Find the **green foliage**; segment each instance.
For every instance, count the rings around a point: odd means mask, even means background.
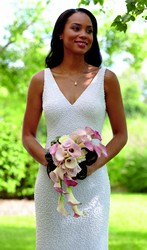
[[[124,106],[127,118],[128,117],[134,117],[139,114],[141,115],[145,115],[146,113],[146,104],[143,103],[140,99],[141,94],[141,90],[140,90],[137,82],[133,82],[130,84],[131,83],[127,81],[129,80],[126,80],[127,82],[123,84],[122,89],[122,93],[124,102]]]
[[[146,123],[146,119],[142,119],[139,117],[135,119],[130,119],[128,122],[128,129],[129,139],[128,143],[122,151],[114,158],[107,164],[112,188],[115,189],[128,191],[133,192],[147,192],[147,169],[146,165],[147,159],[147,146]]]
[[[99,28],[98,33],[98,38],[105,66],[110,67],[114,64],[119,60],[119,58],[127,64],[131,66],[130,69],[134,68],[134,72],[130,72],[133,74],[138,74],[139,71],[142,66],[144,61],[146,58],[146,44],[147,30],[142,28],[140,31],[132,29],[132,28],[131,24],[128,28],[128,32],[124,33],[117,30],[113,27],[109,25],[112,21],[113,12],[107,9],[104,13],[97,10],[92,11],[98,20],[98,24]],[[120,66],[118,63],[116,68],[122,68],[123,64],[120,63]],[[139,47],[138,44],[142,44]]]
[[[0,124],[0,135],[1,133],[0,142],[1,147],[0,156],[0,196],[3,197],[31,197],[33,196],[34,185],[36,174],[37,169],[37,165],[33,159],[29,156],[23,147],[22,144],[20,135],[21,131],[20,127],[19,127],[15,125],[10,122],[1,121]]]
[[[142,15],[142,17],[146,22],[147,18],[146,12],[147,6],[147,1],[145,0],[125,0],[127,12],[123,15],[119,15],[113,20],[112,24],[117,30],[126,32],[126,31],[128,27],[128,22],[133,21],[135,21],[138,16]],[[91,1],[92,2],[95,4],[99,3],[99,4],[103,6],[104,4],[104,0],[81,0],[79,3],[79,5],[83,4],[85,5],[89,5]]]
[[[139,152],[137,155],[137,151],[136,149],[128,151],[126,154],[121,154],[116,157],[107,164],[110,178],[111,184],[112,189],[116,189],[121,190],[132,192],[142,192],[147,193],[147,169],[146,165],[147,159],[147,151]]]
[[[79,3],[79,7],[81,4],[85,5],[89,5],[91,1],[92,0],[81,0]],[[105,0],[93,0],[94,5],[95,4],[100,3],[98,4],[103,5],[104,1]]]
[[[2,87],[6,87],[9,92],[16,91],[22,95],[27,92],[28,83],[31,77],[35,72],[40,70],[44,68],[45,62],[45,55],[48,53],[45,50],[45,42],[49,44],[50,33],[51,27],[48,20],[45,21],[43,14],[43,12],[46,6],[41,3],[37,1],[34,6],[29,5],[22,8],[16,9],[16,17],[13,22],[6,27],[6,32],[3,38],[3,44],[5,45],[0,45],[0,51],[1,55],[0,62],[0,84]]]

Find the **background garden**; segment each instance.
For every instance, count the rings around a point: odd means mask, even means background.
[[[146,131],[147,117],[147,76],[146,69],[147,61],[146,57],[147,39],[147,32],[145,18],[145,10],[147,6],[144,1],[132,1],[126,1],[126,3],[140,3],[140,5],[135,5],[134,12],[138,7],[138,14],[128,14],[124,20],[120,18],[115,19],[116,13],[113,6],[109,6],[108,1],[94,1],[99,2],[104,5],[88,3],[91,1],[81,1],[90,5],[85,6],[90,9],[96,15],[99,25],[99,33],[98,37],[102,53],[104,66],[114,71],[119,78],[127,120],[129,139],[127,144],[120,154],[110,161],[107,165],[111,183],[112,193],[112,205],[110,231],[110,249],[130,250],[132,249],[141,250],[145,250],[145,233],[147,233],[147,227],[144,222],[146,214],[145,209],[147,202],[147,135]],[[34,185],[35,180],[38,169],[38,164],[28,154],[22,146],[21,137],[21,132],[26,100],[27,90],[32,75],[45,67],[44,59],[49,50],[50,39],[53,26],[53,21],[49,14],[54,1],[47,1],[42,1],[24,1],[17,1],[14,13],[14,18],[7,24],[1,37],[0,52],[0,163],[0,199],[33,199]],[[2,235],[0,242],[0,249],[17,249],[21,250],[34,249],[35,225],[34,218],[27,217],[27,219],[13,217],[12,221],[7,216],[0,221],[0,232]],[[20,231],[20,237],[28,232],[28,227],[31,237],[25,241],[22,249],[7,243],[5,248],[1,248],[1,244],[4,244],[9,234],[11,243],[13,236],[13,231]],[[45,145],[46,129],[43,115],[42,117],[37,136],[39,141]],[[106,120],[103,132],[103,142],[107,143],[111,135],[110,125],[106,116]],[[128,4],[127,11],[131,10]],[[19,246],[19,241],[17,237],[16,241]],[[111,25],[115,18],[114,26]],[[138,237],[135,244],[132,243]],[[24,245],[30,244],[30,248]],[[20,228],[22,228],[22,235]]]

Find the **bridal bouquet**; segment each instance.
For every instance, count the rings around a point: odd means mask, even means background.
[[[64,206],[64,198],[66,195],[68,205],[70,205],[74,213],[74,217],[78,217],[84,214],[78,209],[78,205],[81,204],[74,196],[73,193],[72,188],[78,184],[77,179],[82,179],[86,178],[87,174],[87,167],[93,164],[101,154],[107,157],[106,147],[100,143],[101,139],[99,132],[94,130],[89,127],[85,127],[85,129],[79,129],[75,131],[69,135],[58,136],[55,140],[51,142],[51,147],[47,151],[45,156],[48,162],[47,172],[49,176],[54,183],[54,190],[60,193],[58,202],[57,211],[64,215],[68,215],[68,214]],[[98,140],[97,144],[93,143],[93,138]]]

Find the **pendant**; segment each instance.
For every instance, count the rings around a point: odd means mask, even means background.
[[[74,86],[77,86],[77,82],[74,82]]]

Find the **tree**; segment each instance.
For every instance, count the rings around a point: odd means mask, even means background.
[[[45,40],[49,44],[50,33],[51,29],[51,25],[44,19],[43,12],[46,6],[38,1],[33,7],[28,5],[24,8],[17,9],[14,21],[6,27],[6,33],[3,39],[3,45],[0,45],[0,51],[1,55],[0,60],[0,83],[1,87],[5,87],[12,96],[13,92],[19,93],[19,95],[24,95],[28,86],[28,83],[32,74],[44,67],[45,63],[44,62],[45,54],[48,52],[44,50],[46,45]]]
[[[128,25],[127,27],[128,22],[133,21],[135,21],[137,17],[142,15],[142,17],[146,22],[147,20],[147,12],[146,14],[147,6],[147,1],[145,0],[125,0],[126,6],[126,12],[124,15],[120,15],[116,16],[116,17],[112,23],[112,26],[115,26],[119,31],[123,31],[126,32]],[[105,0],[82,0],[79,3],[79,7],[81,4],[88,5],[91,3],[89,2],[93,2],[95,5],[99,3],[103,8]]]

